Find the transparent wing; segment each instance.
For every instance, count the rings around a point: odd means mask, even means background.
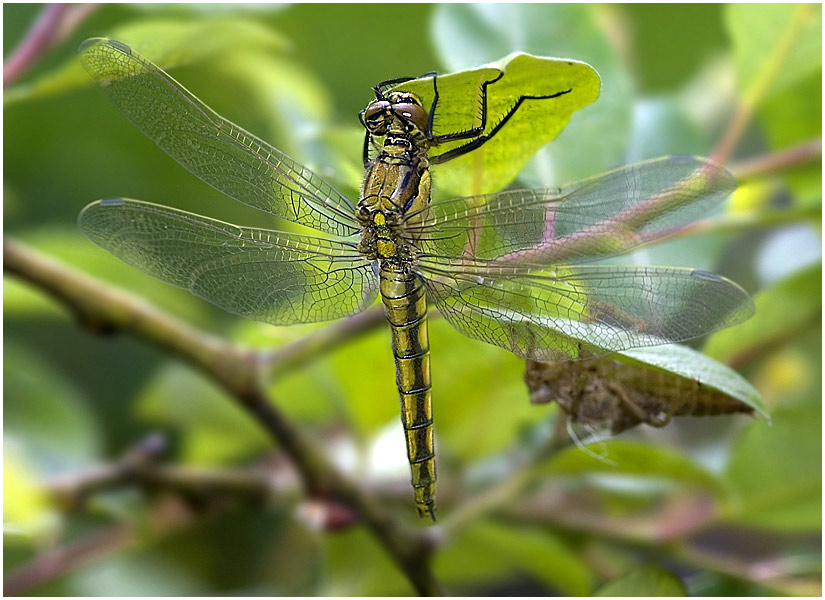
[[[405,218],[405,235],[427,256],[456,256],[512,262],[547,264],[559,262],[580,263],[626,252],[637,246],[660,238],[704,215],[710,209],[724,200],[735,188],[735,179],[725,168],[708,160],[690,156],[655,159],[631,165],[558,189],[534,189],[507,191],[486,195],[458,198],[436,203]]]
[[[590,357],[633,348],[686,340],[744,321],[754,312],[753,303],[745,291],[731,281],[708,272],[688,269],[651,267],[572,266],[527,273],[502,265],[458,265],[423,259],[415,269],[424,277],[428,295],[451,325],[469,337],[507,349],[522,357],[542,361]]]
[[[330,320],[357,313],[372,304],[377,294],[378,282],[369,264],[358,253],[354,244],[313,237],[254,228],[239,227],[216,220],[149,203],[118,198],[94,202],[84,209],[79,218],[79,229],[93,242],[129,264],[159,279],[185,289],[231,312],[271,324],[282,325]]]
[[[348,236],[358,231],[352,203],[322,179],[281,152],[217,114],[199,100],[158,67],[120,42],[99,38],[85,41],[79,51],[80,60],[86,69],[108,94],[114,103],[137,128],[189,171],[216,189],[241,202],[266,212],[339,236]]]

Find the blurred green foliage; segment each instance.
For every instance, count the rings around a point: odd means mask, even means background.
[[[355,115],[372,97],[370,86],[389,78],[476,67],[516,51],[587,61],[601,74],[601,99],[577,113],[555,142],[539,151],[518,179],[523,186],[556,185],[640,159],[676,153],[709,155],[744,104],[754,110],[732,162],[770,155],[821,137],[821,7],[817,5],[154,5],[102,5],[4,93],[4,233],[145,299],[203,329],[257,347],[271,349],[323,326],[278,328],[239,320],[122,264],[83,239],[73,225],[80,209],[93,199],[126,195],[238,223],[276,228],[275,220],[226,199],[184,171],[130,126],[78,66],[74,51],[84,38],[100,35],[124,40],[155,60],[216,111],[269,141],[356,198],[361,174],[361,132]],[[507,519],[484,513],[446,539],[433,560],[437,575],[453,594],[674,595],[819,594],[821,512],[821,166],[818,160],[748,177],[729,203],[694,234],[633,253],[622,261],[705,268],[745,284],[759,307],[752,321],[695,344],[711,356],[734,366],[760,391],[772,423],[740,416],[677,420],[663,431],[640,428],[590,448],[604,461],[572,447],[537,465],[538,483],[519,496],[524,508]],[[114,460],[149,431],[161,429],[173,438],[169,461],[203,467],[257,464],[272,456],[264,431],[201,375],[134,339],[89,337],[55,302],[8,276],[4,281],[4,534],[6,575],[49,546],[70,544],[114,523],[138,523],[138,542],[30,591],[58,595],[391,595],[412,593],[408,582],[363,527],[321,535],[295,516],[291,501],[227,509],[182,528],[157,531],[148,526],[156,498],[114,491],[93,500],[82,514],[66,514],[45,494],[50,478]],[[433,321],[431,337],[443,518],[517,468],[524,455],[549,432],[555,408],[528,405],[522,361],[502,350],[465,339],[442,321]],[[285,412],[330,444],[346,468],[408,492],[388,332],[382,327],[275,380],[272,395]],[[35,18],[38,5],[3,6],[6,58]],[[407,493],[391,507],[403,518],[414,517]],[[776,571],[744,568],[766,560]],[[706,518],[700,531],[688,525]]]

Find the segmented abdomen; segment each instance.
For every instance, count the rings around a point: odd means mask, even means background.
[[[416,505],[421,516],[429,515],[434,521],[436,474],[435,470],[429,349],[427,325],[427,310],[425,292],[422,280],[415,274],[395,270],[390,266],[382,266],[380,273],[380,289],[387,318],[391,326],[393,351],[396,368],[396,378],[401,404],[401,413],[405,434],[408,458],[410,463]]]

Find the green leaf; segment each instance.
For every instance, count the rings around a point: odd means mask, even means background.
[[[238,404],[205,378],[188,367],[173,364],[161,370],[150,381],[137,399],[136,410],[141,418],[180,431],[182,436],[181,457],[182,462],[198,464],[220,464],[252,457],[272,448],[272,442],[262,429]]]
[[[613,356],[620,362],[631,364],[661,372],[673,377],[673,386],[679,385],[678,378],[722,393],[749,406],[766,419],[769,416],[758,391],[741,375],[726,365],[688,347],[676,344],[634,349]],[[695,390],[696,400],[702,401],[701,390]],[[706,401],[713,402],[714,398],[710,395]]]
[[[436,575],[453,586],[465,585],[477,590],[479,585],[492,579],[500,579],[515,573],[526,573],[532,578],[547,585],[550,591],[566,596],[586,596],[592,589],[594,577],[590,569],[561,539],[550,532],[526,529],[489,523],[477,523],[464,530],[437,555],[435,565]]]
[[[643,95],[674,91],[682,85],[711,59],[725,51],[728,40],[721,19],[723,5],[710,3],[623,3],[618,8],[626,19],[625,32],[628,36],[629,63],[633,65],[634,78]],[[662,154],[668,154],[674,151],[666,151]]]
[[[315,593],[319,596],[409,596],[414,593],[412,586],[386,552],[363,526],[323,537],[328,571],[322,579],[321,588]]]
[[[285,48],[285,41],[271,29],[251,20],[224,17],[220,19],[194,19],[190,17],[184,20],[164,19],[148,19],[130,23],[107,32],[109,37],[126,43],[148,57],[162,68],[167,69],[182,65],[212,60],[231,52],[246,48],[256,48],[269,51]],[[4,102],[6,106],[12,103],[66,92],[92,83],[91,79],[83,69],[75,56],[71,56],[64,65],[32,81],[14,87],[4,93]]]
[[[438,4],[433,21],[433,38],[444,63],[451,70],[471,68],[486,61],[493,61],[511,52],[522,51],[541,56],[567,57],[593,65],[602,80],[601,96],[598,102],[575,116],[557,140],[543,149],[521,177],[528,187],[558,185],[613,168],[624,160],[631,120],[632,100],[631,78],[606,32],[605,23],[611,24],[611,9],[602,6],[574,4]],[[436,183],[440,181],[436,169]]]
[[[45,295],[42,291],[12,275],[3,275],[3,305],[4,315],[14,318],[29,316],[45,316],[58,319],[67,318],[67,313],[61,304],[49,296]]]
[[[576,447],[567,448],[542,465],[541,472],[548,477],[578,477],[586,475],[604,475],[653,479],[699,487],[715,493],[718,496],[724,496],[725,490],[720,480],[714,475],[685,456],[667,448],[623,439],[610,439],[593,448],[603,456],[595,456]]]
[[[737,523],[786,531],[818,531],[821,527],[821,476],[822,472],[821,429],[822,415],[820,393],[803,403],[779,408],[773,411],[772,427],[762,423],[753,423],[743,434],[734,446],[727,470],[727,476],[738,496],[738,501],[730,506],[730,519]]]
[[[735,327],[715,333],[708,341],[704,349],[707,355],[721,361],[738,363],[746,360],[749,355],[760,352],[810,326],[821,312],[821,265],[816,264],[790,276],[755,296],[756,314],[751,319]]]
[[[524,426],[542,419],[547,412],[546,408],[531,405],[523,382],[524,360],[502,349],[466,338],[441,318],[430,322],[430,337],[433,389],[434,418],[436,423],[437,446],[443,449],[445,455],[460,461],[471,462],[513,446]]]
[[[321,392],[323,396],[336,399],[342,408],[342,413],[348,414],[357,432],[363,435],[375,433],[389,422],[401,427],[397,389],[395,383],[395,374],[388,326],[382,324],[379,328],[344,345],[331,356],[323,360],[311,375],[316,381],[326,383]],[[303,394],[300,389],[293,389],[293,397],[300,398]]]
[[[243,126],[247,129],[252,128],[260,138],[277,141],[278,149],[308,166],[319,171],[333,162],[333,157],[323,144],[319,143],[319,138],[331,119],[332,107],[329,93],[320,81],[292,59],[263,52],[258,48],[233,51],[221,59],[212,61],[214,72],[210,73],[210,77],[232,92],[226,99],[227,105],[237,107],[241,98],[244,120],[255,119]],[[203,81],[204,88],[208,87],[208,81]]]
[[[4,346],[4,432],[9,438],[13,437],[28,460],[35,464],[40,475],[54,474],[94,463],[99,454],[101,441],[97,424],[85,399],[59,371],[22,345],[13,340],[6,339]]]
[[[758,115],[760,124],[766,133],[770,142],[770,147],[776,150],[782,150],[820,138],[822,134],[822,82],[821,69],[773,96],[761,105]],[[790,198],[795,207],[822,207],[822,173],[821,162],[817,157],[806,164],[798,166],[781,175],[791,192]]]
[[[70,571],[62,582],[67,587],[66,595],[83,597],[84,596],[193,596],[208,595],[210,588],[181,562],[170,560],[162,554],[157,546],[152,545],[130,552],[108,553],[92,563]]]
[[[787,148],[795,144],[800,144],[820,137],[822,132],[822,80],[821,71],[816,71],[774,95],[762,104],[759,111],[759,121],[768,136],[771,148],[778,150]],[[816,166],[820,166],[817,161]]]
[[[811,4],[731,4],[726,7],[726,22],[732,41],[735,65],[740,89],[747,94],[757,94],[750,99],[757,100],[759,96],[769,97],[821,68],[821,15],[821,5]]]
[[[12,436],[7,433],[3,445],[3,532],[4,544],[28,544],[41,543],[54,535],[57,518],[51,507],[49,498],[38,477],[37,468],[24,457],[21,448],[12,440]]]
[[[600,588],[592,595],[602,597],[654,597],[683,596],[687,595],[684,585],[677,577],[667,572],[654,567],[643,567],[610,582]]]
[[[484,125],[483,135],[491,135],[498,124],[504,121],[522,97],[527,97],[507,121],[504,127],[479,148],[461,157],[449,161],[449,167],[435,171],[440,185],[460,195],[482,194],[500,190],[512,181],[537,150],[556,137],[569,121],[574,112],[591,103],[598,97],[600,85],[599,75],[589,65],[575,60],[542,58],[523,53],[514,53],[496,62],[469,70],[437,76],[439,99],[434,107],[433,77],[427,77],[400,84],[396,88],[415,93],[434,115],[434,136],[469,131]],[[436,156],[467,144],[467,139],[440,143],[430,154]],[[481,102],[485,83],[490,83],[486,87],[486,122],[481,121]]]
[[[211,16],[215,15],[220,16],[236,14],[247,14],[251,16],[258,14],[265,17],[270,13],[276,13],[288,8],[289,4],[273,3],[234,2],[225,4],[221,3],[135,3],[129,5],[132,10],[149,14],[167,14],[195,16],[204,15]]]

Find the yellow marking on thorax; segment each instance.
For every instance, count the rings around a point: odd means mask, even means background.
[[[373,215],[373,223],[379,229],[377,232],[376,249],[379,255],[383,258],[390,258],[396,256],[397,250],[395,242],[385,237],[388,233],[386,225],[386,217],[382,212],[378,211]]]
[[[376,245],[379,255],[384,258],[390,258],[396,255],[396,247],[394,243],[390,241],[378,240]]]

